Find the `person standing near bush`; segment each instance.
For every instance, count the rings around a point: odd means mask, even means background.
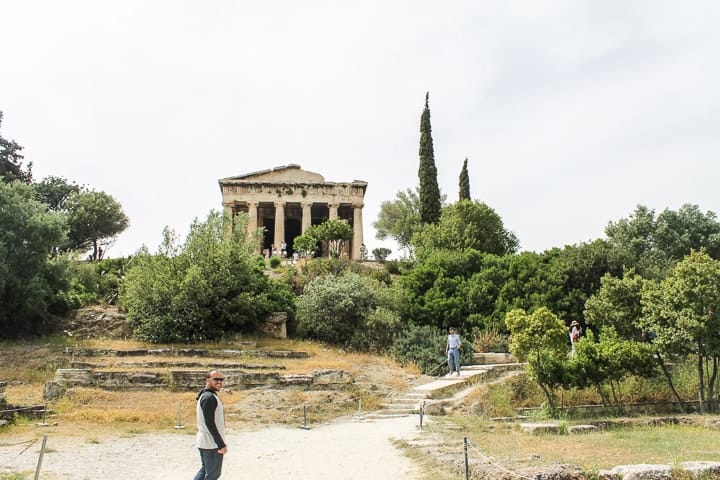
[[[205,387],[200,391],[197,397],[196,415],[198,431],[196,437],[196,445],[199,451],[201,460],[201,467],[193,480],[216,480],[220,478],[222,467],[223,457],[227,452],[227,446],[225,442],[225,428],[224,409],[218,393],[222,388],[222,383],[224,379],[219,371],[214,370],[207,373]]]
[[[571,345],[571,353],[574,354],[575,352],[575,343],[579,340],[582,333],[582,328],[577,321],[573,320],[570,325],[569,334]]]
[[[446,352],[448,364],[448,368],[449,372],[447,376],[451,376],[454,372],[458,376],[460,376],[460,356],[461,340],[458,334],[457,335],[454,327],[450,327],[446,345]]]

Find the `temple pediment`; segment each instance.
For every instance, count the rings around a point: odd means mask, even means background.
[[[300,165],[290,164],[291,165],[281,166],[270,169],[250,173],[242,175],[225,178],[220,180],[220,183],[286,183],[290,184],[297,183],[325,183],[324,177],[320,174],[300,169]]]

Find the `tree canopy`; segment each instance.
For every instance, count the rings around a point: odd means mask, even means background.
[[[48,212],[46,207],[35,199],[33,188],[19,181],[9,183],[0,182],[0,306],[0,336],[4,337],[21,335],[25,333],[40,333],[38,327],[47,319],[58,290],[67,286],[62,261],[50,259],[50,254],[53,248],[64,241],[66,233],[66,225],[61,215],[53,212]]]
[[[344,251],[346,242],[353,238],[353,229],[347,222],[340,220],[328,220],[320,224],[311,226],[300,236],[294,240],[294,248],[300,251],[312,251],[317,244],[323,242],[327,242],[330,257],[339,258]]]
[[[66,203],[69,228],[69,246],[71,250],[91,251],[90,260],[97,260],[102,258],[108,245],[113,243],[117,235],[127,228],[129,221],[120,204],[110,195],[104,192],[85,191],[71,194]]]
[[[677,211],[666,209],[656,216],[655,211],[639,204],[631,216],[609,223],[605,230],[611,244],[626,251],[629,255],[638,272],[646,278],[663,278],[668,270],[677,262],[683,259],[693,249],[697,250],[704,248],[711,257],[716,259],[720,258],[720,224],[715,213],[710,211],[703,213],[697,205],[685,204]]]
[[[422,251],[427,251],[435,249],[456,250],[466,250],[470,249],[493,254],[502,255],[515,252],[520,244],[517,237],[510,231],[505,228],[499,215],[487,204],[476,201],[460,201],[444,208],[437,225],[427,225],[418,233],[413,238],[417,254],[422,256]]]
[[[432,137],[429,104],[429,91],[426,95],[424,110],[421,116],[419,156],[420,158],[418,174],[419,178],[420,217],[423,224],[433,224],[437,223],[440,217],[441,209],[441,196],[437,180],[437,169],[435,163],[433,141]]]
[[[28,184],[32,182],[32,162],[27,167],[23,167],[22,161],[24,157],[21,153],[23,147],[13,140],[7,140],[0,135],[0,180],[8,183],[17,180]],[[4,112],[0,111],[0,127],[2,127],[3,113]]]
[[[408,189],[404,191],[398,191],[394,200],[388,200],[381,203],[377,220],[373,222],[373,226],[376,230],[376,238],[383,240],[390,238],[394,239],[398,243],[399,247],[409,253],[411,252],[412,248],[411,242],[414,234],[420,230],[422,225],[420,214],[420,207],[419,194],[417,190]]]
[[[468,170],[467,166],[468,162],[467,156],[463,162],[463,166],[459,178],[459,200],[471,200],[470,191],[470,183]]]

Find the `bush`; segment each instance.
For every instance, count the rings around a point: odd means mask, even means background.
[[[387,273],[397,275],[401,274],[400,266],[400,262],[396,261],[388,261],[384,263]]]
[[[383,263],[385,262],[388,256],[392,253],[390,249],[382,247],[383,248],[376,248],[372,250],[373,255],[378,262]]]
[[[424,374],[436,374],[439,372],[445,373],[445,369],[441,367],[447,359],[444,353],[447,338],[443,331],[435,327],[426,325],[424,326],[410,326],[406,330],[402,331],[396,339],[392,350],[394,358],[402,365],[413,364],[417,366]]]
[[[377,304],[377,282],[352,272],[347,272],[341,275],[326,275],[315,278],[306,286],[303,295],[299,297],[297,304],[298,320],[298,332],[304,337],[335,344],[349,344],[356,331],[365,325],[365,320]]]
[[[128,319],[137,337],[152,342],[192,342],[221,339],[226,333],[255,331],[257,324],[273,311],[293,311],[292,294],[287,285],[281,283],[273,284],[264,274],[254,250],[254,245],[242,236],[244,225],[239,224],[231,237],[226,236],[222,218],[217,212],[212,212],[204,223],[195,220],[183,248],[177,246],[174,234],[166,229],[164,244],[155,256],[143,251],[134,257],[121,288],[121,301],[128,311]]]
[[[279,267],[282,261],[280,257],[275,256],[271,256],[269,260],[269,264],[272,269]]]
[[[491,328],[489,329],[481,330],[477,329],[472,331],[473,345],[475,351],[482,352],[508,352],[508,336],[499,332],[497,329]]]
[[[393,345],[395,336],[399,334],[402,328],[401,320],[398,313],[384,307],[379,307],[370,312],[366,319],[364,328],[358,329],[355,331],[350,344],[354,349],[379,353],[384,353],[390,351]]]

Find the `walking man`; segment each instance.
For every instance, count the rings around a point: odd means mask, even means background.
[[[223,457],[227,450],[225,439],[225,424],[223,404],[217,393],[222,389],[223,377],[219,371],[214,370],[207,373],[205,386],[199,393],[197,397],[196,415],[198,431],[196,437],[196,445],[199,451],[201,460],[201,467],[193,480],[217,480],[221,476]]]
[[[461,341],[459,335],[456,334],[454,327],[450,327],[446,345],[446,352],[448,364],[448,368],[449,372],[447,376],[451,376],[454,372],[457,376],[460,376],[460,355]]]

